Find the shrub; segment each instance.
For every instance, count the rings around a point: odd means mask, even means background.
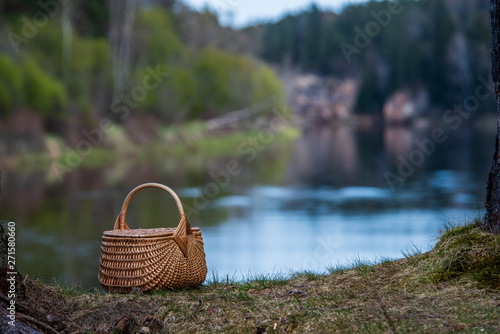
[[[20,68],[9,58],[5,55],[0,53],[0,110],[2,111],[0,115],[1,118],[7,118],[15,106],[19,103],[21,95],[22,85],[22,74]]]
[[[31,58],[26,57],[22,66],[24,103],[31,108],[46,117],[54,118],[55,119],[63,117],[63,109],[67,103],[66,93],[61,83],[42,71]]]
[[[207,47],[200,55],[194,67],[194,75],[198,84],[198,88],[194,97],[195,101],[191,115],[195,117],[199,115],[215,115],[239,109],[272,97],[280,100],[284,94],[281,84],[269,67],[257,61],[247,57],[232,54]]]

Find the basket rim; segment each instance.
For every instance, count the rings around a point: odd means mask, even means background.
[[[176,230],[176,227],[171,227],[169,228],[152,228],[146,229],[138,228],[140,229],[118,230],[108,230],[103,232],[103,236],[109,237],[113,237],[142,238],[152,238],[166,236],[173,236]],[[191,230],[196,232],[200,231],[200,227],[191,227]]]

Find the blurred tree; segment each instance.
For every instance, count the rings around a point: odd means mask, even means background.
[[[136,59],[136,66],[149,66],[164,65],[177,62],[186,55],[186,50],[179,38],[174,26],[174,19],[172,14],[166,11],[153,7],[153,8],[139,11],[136,19],[132,42],[134,46],[133,58]]]
[[[447,107],[463,99],[476,88],[478,76],[487,76],[489,63],[489,27],[485,18],[486,0],[440,0],[424,1],[400,0],[400,5],[403,10],[396,14],[388,13],[391,1],[371,1],[346,7],[337,15],[313,6],[301,13],[287,16],[276,22],[265,24],[263,30],[261,56],[268,61],[278,64],[288,61],[299,70],[338,77],[358,77],[363,81],[357,105],[362,110],[375,110],[395,91],[400,89],[427,90],[432,104],[436,106]],[[356,50],[349,59],[345,57],[339,46],[347,43]],[[376,29],[378,33],[368,33],[366,29]],[[484,104],[493,103],[493,98]]]
[[[79,14],[73,16],[73,20],[75,29],[81,36],[92,37],[103,37],[107,36],[109,28],[110,13],[109,12],[109,5],[108,1],[96,0],[81,0],[77,1],[73,1],[74,12]]]
[[[152,114],[164,121],[178,121],[188,118],[205,118],[241,108],[266,100],[271,96],[276,96],[278,100],[283,96],[281,84],[271,69],[254,59],[223,51],[219,48],[209,46],[198,50],[203,44],[192,44],[189,48],[181,42],[177,29],[181,29],[173,14],[158,7],[153,7],[138,9],[133,38],[133,43],[136,47],[133,57],[134,61],[134,68],[131,79],[131,86],[140,86],[153,68],[169,74],[166,78],[147,91],[143,99],[133,101],[135,113]],[[209,27],[218,27],[217,18],[208,12],[197,13],[210,21]]]
[[[448,104],[451,99],[443,99],[443,94],[448,94],[447,85],[451,84],[446,79],[451,69],[448,60],[448,49],[454,28],[452,20],[448,10],[447,11],[445,0],[436,0],[428,2],[430,17],[430,21],[432,25],[428,36],[431,37],[431,53],[429,65],[426,71],[427,75],[426,80],[428,86],[431,102],[436,105]],[[458,55],[454,55],[456,58]]]
[[[70,75],[70,66],[72,54],[73,29],[72,18],[72,3],[69,1],[61,3],[61,17],[62,39],[63,54],[62,57],[63,60],[62,65],[63,77],[66,84]]]
[[[53,1],[23,0],[3,0],[0,4],[0,13],[9,21],[19,20],[23,15],[29,19],[32,18],[35,13],[39,12],[52,18],[59,16],[64,10],[64,6],[69,5],[78,15],[72,15],[72,22],[80,35],[87,36],[92,36],[99,37],[104,36],[108,33],[109,19],[109,8],[108,1],[94,0]]]
[[[75,35],[72,47],[72,57],[69,71],[70,75],[65,87],[69,99],[83,117],[91,116],[97,119],[103,116],[107,110],[112,89],[110,63],[111,53],[108,42],[105,38],[83,38]]]
[[[67,104],[67,96],[62,84],[42,71],[31,58],[26,57],[23,64],[23,83],[24,103],[35,111],[37,111],[47,118],[56,119],[60,119],[64,117],[64,108]]]
[[[109,39],[112,52],[112,62],[111,62],[113,77],[113,99],[119,99],[127,84],[132,70],[132,61],[131,57],[132,47],[132,36],[135,19],[137,0],[110,0],[110,18]]]
[[[5,55],[0,53],[0,118],[5,119],[9,117],[14,107],[18,105],[22,96],[22,73],[20,68],[9,58]]]
[[[366,71],[362,77],[362,83],[360,88],[356,106],[355,107],[355,111],[361,113],[376,113],[382,110],[383,103],[384,97],[379,84],[378,77],[373,67],[368,67]]]
[[[5,55],[0,53],[0,118],[8,118],[12,112],[18,108],[27,107],[47,118],[55,120],[64,118],[64,109],[67,105],[67,96],[63,84],[39,68],[32,58],[26,57],[21,65],[14,62]]]
[[[262,27],[258,26],[252,26],[239,30],[229,27],[222,27],[219,22],[217,15],[208,8],[200,12],[194,10],[178,2],[175,7],[175,21],[178,34],[182,42],[190,49],[196,51],[201,51],[210,46],[224,51],[241,54],[257,54],[261,46],[261,39]]]
[[[180,67],[190,62],[190,58],[185,47],[180,41],[174,26],[174,19],[171,12],[155,7],[138,10],[133,37],[134,52],[132,56],[135,61],[130,85],[143,86],[143,79],[148,77],[151,70],[159,69],[163,72],[168,72],[169,76],[160,82],[153,83],[154,89],[148,89],[144,99],[137,101],[136,113],[153,114],[164,120],[171,120],[173,112],[180,112],[180,101],[186,101],[186,95],[192,94],[193,86],[185,77],[186,71]],[[178,84],[174,80],[179,80]]]
[[[75,29],[71,34],[66,49],[67,58],[66,68],[62,69],[64,63],[63,32],[59,17],[55,17],[44,26],[40,27],[39,34],[21,49],[21,55],[28,55],[31,60],[49,76],[55,80],[64,82],[63,88],[67,97],[68,105],[75,114],[75,117],[86,117],[92,115],[96,118],[103,114],[109,103],[110,96],[112,91],[111,70],[109,65],[111,60],[109,44],[104,37],[81,37]],[[17,34],[22,32],[22,22],[15,21],[9,24],[9,29]],[[62,113],[69,113],[69,108]]]
[[[230,104],[230,92],[229,81],[233,64],[233,60],[229,55],[210,47],[203,51],[197,61],[194,68],[194,74],[199,85],[194,97],[196,102],[193,108],[193,115],[201,116],[205,112],[213,115],[217,110],[222,111],[221,109]],[[224,111],[231,111],[227,109]]]
[[[486,208],[486,214],[484,228],[488,231],[495,233],[500,234],[500,0],[491,0],[491,8],[492,46],[492,74],[495,85],[497,105],[497,133],[495,145],[495,149],[492,166],[487,183],[487,193],[485,206]]]
[[[197,83],[197,90],[193,96],[194,103],[191,115],[197,117],[203,115],[207,117],[239,109],[270,98],[275,98],[279,101],[283,95],[281,84],[272,71],[266,66],[248,58],[231,54],[212,48],[208,48],[201,53],[194,66],[194,76]]]
[[[1,15],[9,19],[18,19],[19,17],[27,14],[31,16],[37,11],[40,10],[40,6],[37,0],[4,0],[0,2]]]

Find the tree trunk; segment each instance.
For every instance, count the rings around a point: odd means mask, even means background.
[[[500,0],[491,0],[490,5],[492,36],[492,74],[495,87],[497,103],[497,133],[492,167],[489,176],[487,185],[486,208],[486,213],[484,225],[485,230],[495,233],[500,234],[500,151],[499,153],[500,145]]]
[[[62,59],[63,61],[62,66],[62,70],[65,84],[68,85],[69,83],[68,81],[71,75],[70,71],[71,69],[72,47],[73,33],[72,18],[71,20],[72,13],[71,2],[62,2],[61,6],[62,6],[61,24],[62,32]]]
[[[137,0],[110,0],[110,18],[109,39],[111,47],[112,57],[112,64],[113,82],[114,90],[112,100],[121,99],[121,95],[126,88],[132,69],[132,42],[133,28],[135,20],[135,13],[137,5]]]

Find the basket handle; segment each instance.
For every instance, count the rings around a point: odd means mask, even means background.
[[[173,235],[174,239],[181,249],[185,256],[188,254],[191,242],[193,236],[189,222],[186,216],[181,202],[177,194],[170,188],[162,184],[156,183],[145,183],[135,188],[128,194],[123,203],[120,213],[115,222],[113,230],[128,230],[129,228],[126,222],[126,215],[129,203],[134,195],[141,190],[148,188],[158,188],[167,191],[174,199],[178,209],[181,219]]]

